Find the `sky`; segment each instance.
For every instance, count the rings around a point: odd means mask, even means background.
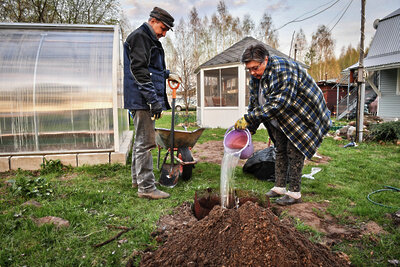
[[[265,12],[272,17],[273,26],[278,30],[279,50],[288,56],[293,33],[297,33],[301,28],[304,32],[309,46],[313,33],[315,33],[319,25],[326,25],[331,31],[332,36],[335,41],[335,55],[338,57],[343,46],[347,47],[350,44],[356,48],[360,42],[361,14],[361,0],[224,0],[230,14],[243,20],[244,15],[248,14],[257,25]],[[181,18],[187,19],[192,8],[196,7],[200,17],[203,19],[206,15],[209,19],[215,13],[217,13],[217,5],[220,0],[166,0],[162,1],[146,0],[121,0],[122,7],[131,24],[135,29],[148,19],[150,11],[156,6],[166,9],[175,19],[177,24]],[[366,0],[365,41],[364,46],[368,47],[371,42],[375,32],[373,26],[373,22],[377,19],[381,19],[400,8],[400,0]],[[296,20],[304,20],[302,21],[287,24],[287,23]],[[172,32],[168,32],[168,35],[175,34]]]

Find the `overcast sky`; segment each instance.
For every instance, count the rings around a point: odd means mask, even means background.
[[[266,12],[272,17],[273,25],[277,29],[289,22],[295,20],[300,20],[312,16],[312,18],[299,22],[291,23],[278,30],[279,46],[279,50],[288,55],[293,32],[297,32],[302,28],[305,33],[308,44],[310,43],[312,34],[317,30],[318,26],[323,24],[332,30],[332,36],[335,41],[335,50],[336,56],[339,56],[342,47],[351,44],[356,47],[360,40],[361,0],[263,0],[224,0],[229,13],[236,17],[243,19],[245,14],[249,14],[254,22],[258,24],[264,12]],[[170,12],[177,22],[182,18],[187,19],[190,11],[193,7],[196,7],[201,18],[205,16],[210,17],[217,12],[217,5],[219,0],[166,0],[162,1],[146,0],[121,0],[122,6],[131,23],[134,28],[140,26],[143,22],[147,20],[150,12],[155,5],[163,8]],[[374,20],[383,18],[400,7],[400,0],[366,0],[365,46],[369,46],[375,31],[373,27]],[[319,14],[315,14],[327,8],[329,9]],[[169,35],[174,33],[168,32]]]

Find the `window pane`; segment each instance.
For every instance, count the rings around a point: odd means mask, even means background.
[[[205,99],[204,99],[206,107],[219,106],[219,102],[215,101],[220,98],[220,91],[219,74],[219,70],[207,70],[209,71],[204,71],[204,81]]]
[[[235,68],[221,69],[222,90],[220,102],[220,106],[238,106],[238,69],[236,66]]]

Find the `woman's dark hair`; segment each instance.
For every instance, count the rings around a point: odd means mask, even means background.
[[[251,45],[245,49],[245,50],[242,55],[241,62],[245,64],[246,63],[252,61],[262,62],[264,61],[266,56],[267,56],[269,57],[269,53],[267,49],[261,44],[257,44],[255,45]]]

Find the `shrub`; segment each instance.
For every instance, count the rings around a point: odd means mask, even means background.
[[[370,137],[372,140],[379,141],[389,141],[400,140],[400,121],[391,121],[393,122],[388,122],[377,124],[375,124],[371,125],[370,130]]]
[[[19,179],[7,181],[12,184],[11,188],[12,194],[16,195],[29,198],[42,197],[48,197],[53,195],[53,190],[50,182],[48,182],[45,178],[41,177],[33,178],[35,177],[20,177]]]
[[[71,170],[71,166],[66,166],[62,164],[60,160],[55,160],[49,159],[51,160],[44,159],[44,163],[42,164],[41,165],[41,169],[40,173],[43,175],[49,174],[52,173],[59,175],[60,175],[64,172],[70,171]]]

